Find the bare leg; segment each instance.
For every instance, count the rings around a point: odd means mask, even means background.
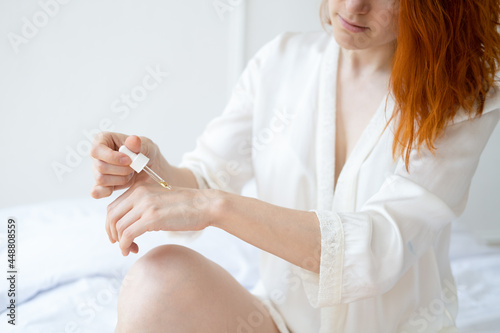
[[[125,278],[118,298],[118,323],[115,333],[142,332],[152,333],[163,332],[189,333],[194,332],[276,333],[278,332],[268,312],[257,299],[238,283],[227,271],[198,253],[185,247],[173,245],[164,245],[151,250],[134,264]]]

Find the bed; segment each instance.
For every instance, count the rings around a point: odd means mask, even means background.
[[[164,232],[149,233],[138,239],[139,254],[122,257],[117,244],[110,244],[104,229],[105,211],[109,200],[84,199],[62,200],[0,209],[0,217],[2,221],[0,233],[0,267],[3,272],[7,272],[7,219],[14,216],[17,226],[18,282],[16,286],[16,326],[8,325],[6,308],[9,301],[7,294],[7,279],[1,278],[0,283],[0,332],[88,333],[112,332],[116,321],[116,307],[119,288],[124,275],[135,260],[153,247],[167,243],[184,244],[200,252],[226,269],[246,288],[251,288],[258,279],[258,262],[259,250],[218,229],[209,228],[201,235],[188,243],[183,239]],[[500,279],[500,247],[488,246],[479,243],[469,234],[456,228],[453,233],[450,256],[457,285],[460,308],[457,323],[461,332],[500,332]]]

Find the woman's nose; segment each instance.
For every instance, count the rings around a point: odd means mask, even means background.
[[[372,0],[346,0],[346,9],[350,14],[357,15],[362,14],[366,14],[370,11],[371,5]]]

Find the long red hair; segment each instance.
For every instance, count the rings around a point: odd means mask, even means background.
[[[495,85],[500,59],[500,34],[499,30],[500,0],[399,0],[397,31],[397,43],[390,81],[390,88],[396,104],[391,120],[396,120],[393,155],[403,157],[408,168],[411,150],[426,145],[431,151],[435,151],[435,141],[443,132],[447,125],[462,107],[472,117],[482,115],[485,96]],[[321,6],[320,15],[324,24],[331,24],[328,9],[328,0],[324,0]]]

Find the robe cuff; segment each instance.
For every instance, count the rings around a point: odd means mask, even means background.
[[[315,308],[339,304],[341,299],[344,251],[344,235],[342,223],[338,214],[332,211],[325,211],[309,210],[316,214],[320,224],[321,236],[321,246],[320,273],[317,274],[298,267],[299,275],[302,279],[303,286],[310,303]]]

